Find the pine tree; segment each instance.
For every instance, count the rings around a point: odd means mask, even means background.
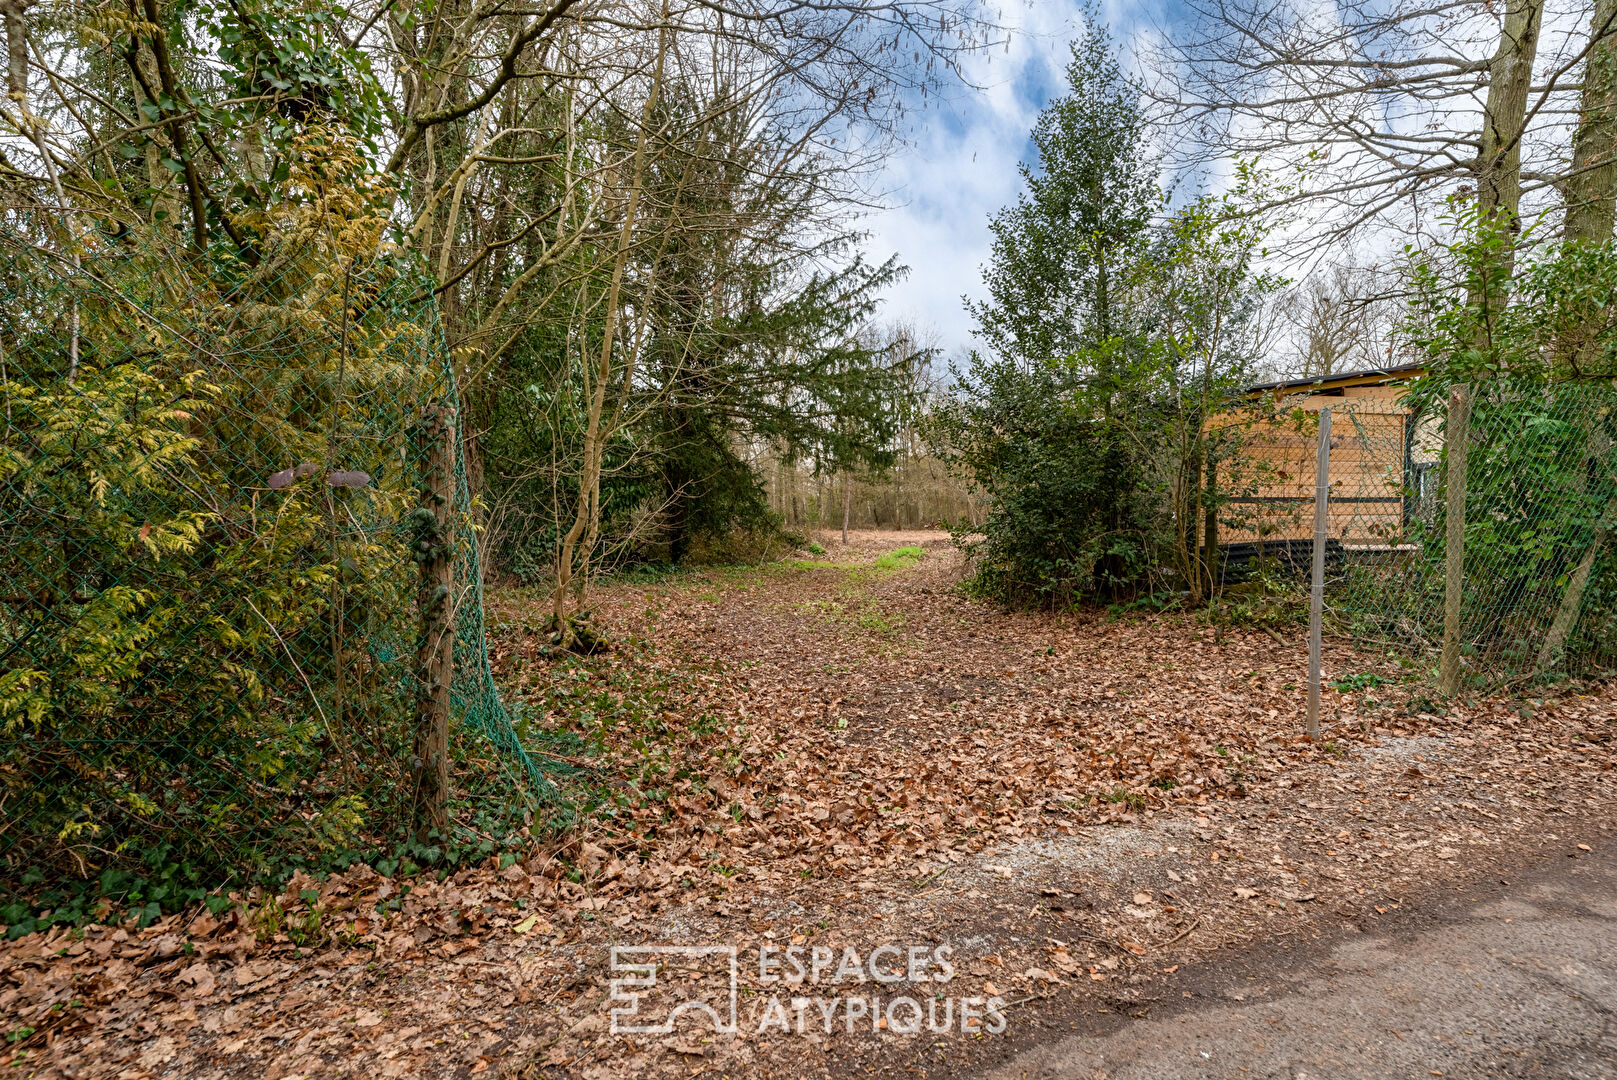
[[[980,324],[980,333],[991,350],[1021,367],[1092,350],[1127,331],[1130,319],[1118,304],[1153,219],[1164,200],[1145,134],[1137,88],[1117,63],[1108,29],[1092,20],[1087,34],[1072,45],[1072,58],[1067,68],[1068,93],[1041,111],[1030,138],[1038,152],[1037,164],[1021,164],[1026,191],[992,218],[993,258],[984,271],[989,300],[967,305]]]

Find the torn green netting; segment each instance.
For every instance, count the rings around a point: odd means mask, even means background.
[[[261,225],[256,252],[192,251],[174,237],[98,223],[21,223],[0,231],[0,423],[0,543],[0,893],[16,893],[39,881],[182,873],[189,880],[246,880],[398,850],[411,827],[416,574],[404,521],[419,497],[417,425],[423,406],[456,401],[455,381],[431,293],[412,261],[389,248],[363,218],[313,221],[293,215]],[[459,543],[455,570],[454,809],[459,833],[492,841],[517,835],[555,791],[523,745],[490,671],[472,502],[457,438]]]

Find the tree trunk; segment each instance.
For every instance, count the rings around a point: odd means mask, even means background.
[[[1205,579],[1199,559],[1199,534],[1201,523],[1201,455],[1197,447],[1187,453],[1183,466],[1182,494],[1183,502],[1179,517],[1180,544],[1183,552],[1184,571],[1189,592],[1189,602],[1192,607],[1199,605],[1203,599],[1202,588]]]
[[[414,816],[417,835],[424,840],[430,831],[446,836],[449,824],[447,808],[450,786],[448,742],[454,635],[452,590],[453,578],[455,483],[454,458],[454,410],[447,405],[427,406],[421,419],[422,479],[419,508],[415,514],[416,534],[415,555],[419,569],[417,605],[420,626],[415,667],[417,702],[412,770],[415,778]]]
[[[1445,449],[1448,461],[1446,482],[1447,488],[1446,522],[1444,631],[1439,672],[1439,688],[1442,695],[1451,696],[1458,690],[1460,638],[1463,594],[1464,531],[1466,516],[1466,462],[1469,425],[1470,395],[1466,385],[1457,385],[1451,389],[1445,436]]]
[[[1579,124],[1573,135],[1573,170],[1564,187],[1566,209],[1563,234],[1568,241],[1599,243],[1611,240],[1617,213],[1617,0],[1597,0],[1591,27],[1591,42],[1585,68]],[[1608,504],[1591,543],[1575,567],[1537,658],[1536,669],[1541,674],[1560,662],[1567,638],[1576,624],[1593,563],[1608,537],[1615,507]],[[1560,345],[1561,360],[1574,375],[1583,372],[1594,350],[1592,328],[1579,326]],[[1586,433],[1590,451],[1599,461],[1597,426]]]
[[[1617,499],[1608,503],[1596,530],[1595,536],[1581,558],[1569,580],[1566,591],[1551,624],[1537,658],[1536,671],[1542,674],[1561,662],[1567,640],[1576,625],[1581,608],[1583,594],[1598,554],[1606,544],[1612,523],[1617,516]]]
[[[1607,543],[1613,522],[1617,520],[1617,500],[1608,500],[1596,524],[1594,535],[1568,580],[1566,588],[1537,657],[1536,671],[1542,673],[1560,663],[1567,639],[1575,628],[1581,611],[1584,593],[1596,559]],[[1610,450],[1609,440],[1596,420],[1588,434],[1589,472],[1597,475],[1606,471],[1606,459]],[[1580,498],[1587,498],[1587,481],[1578,493]]]
[[[594,383],[589,401],[578,501],[572,524],[562,538],[557,555],[556,578],[552,595],[552,617],[563,649],[571,643],[571,628],[566,616],[566,597],[574,570],[573,563],[598,501],[600,479],[606,443],[611,434],[603,423],[605,397],[612,374],[612,356],[621,313],[620,298],[639,208],[645,185],[645,163],[648,134],[657,105],[667,49],[667,29],[659,31],[659,44],[651,84],[643,107],[631,167],[628,193],[603,312],[602,338]],[[581,550],[585,571],[591,552],[587,546]]]
[[[671,563],[681,563],[689,551],[691,541],[688,500],[689,478],[682,465],[671,463],[665,470],[665,495],[667,507],[665,516],[669,547],[669,559]]]
[[[1204,509],[1204,561],[1207,577],[1207,598],[1210,605],[1216,597],[1218,590],[1218,528],[1216,495],[1217,465],[1213,451],[1209,447],[1207,459],[1204,488],[1206,501]]]
[[[843,503],[842,532],[842,543],[845,547],[849,542],[849,526],[851,511],[851,477],[845,471],[843,481],[844,496]]]
[[[1544,0],[1509,0],[1499,45],[1490,66],[1489,81],[1478,162],[1478,206],[1484,215],[1507,211],[1512,217],[1511,232],[1520,231],[1515,219],[1521,196],[1520,159],[1527,100],[1542,21]]]
[[[8,96],[20,109],[25,125],[30,121],[30,115],[26,102],[28,85],[27,74],[28,69],[26,24],[24,18],[26,7],[25,0],[3,0],[0,4],[0,15],[3,15],[8,57],[7,72]]]
[[[1519,233],[1520,161],[1527,100],[1543,11],[1543,0],[1510,0],[1497,51],[1492,61],[1478,159],[1477,196],[1480,221],[1503,217],[1503,224],[1512,238]],[[1462,615],[1466,474],[1470,411],[1474,387],[1461,384],[1452,387],[1445,436],[1448,499],[1445,553],[1445,612],[1439,676],[1440,693],[1451,696],[1458,690],[1460,636]],[[1477,328],[1477,353],[1486,357],[1491,349],[1492,308],[1503,305],[1508,288],[1504,283],[1514,263],[1513,243],[1499,249],[1498,295],[1489,292],[1496,280],[1485,274],[1482,292],[1473,292],[1468,301],[1480,315]]]
[[[1617,0],[1597,0],[1591,28],[1591,42],[1584,74],[1579,123],[1573,135],[1573,170],[1565,185],[1566,216],[1563,229],[1567,239],[1583,239],[1598,242],[1611,238],[1617,213]]]

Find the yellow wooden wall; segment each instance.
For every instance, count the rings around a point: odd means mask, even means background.
[[[1279,402],[1280,422],[1259,422],[1244,432],[1242,450],[1226,467],[1220,484],[1236,496],[1221,516],[1220,545],[1312,539],[1316,477],[1317,430],[1309,423],[1304,431],[1283,417],[1298,410],[1311,413],[1330,405],[1333,417],[1327,536],[1349,547],[1381,547],[1400,544],[1405,520],[1405,448],[1409,412],[1398,403],[1403,387],[1361,385],[1343,387],[1340,395],[1312,391],[1283,396]]]

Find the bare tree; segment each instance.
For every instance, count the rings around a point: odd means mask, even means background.
[[[1149,46],[1143,69],[1157,74],[1149,89],[1159,119],[1181,136],[1171,148],[1179,166],[1203,168],[1230,155],[1256,160],[1291,179],[1271,209],[1308,207],[1308,227],[1293,236],[1292,252],[1317,256],[1366,227],[1418,228],[1432,198],[1469,187],[1487,204],[1514,207],[1526,196],[1539,208],[1553,206],[1562,187],[1577,171],[1567,154],[1579,109],[1580,76],[1591,55],[1604,55],[1617,28],[1604,11],[1591,24],[1577,16],[1583,7],[1552,12],[1555,31],[1547,35],[1544,0],[1510,0],[1502,6],[1464,0],[1403,0],[1316,5],[1290,0],[1191,0],[1191,17]]]
[[[1292,358],[1279,365],[1281,375],[1296,377],[1317,377],[1384,366],[1392,362],[1394,333],[1398,309],[1396,301],[1386,297],[1390,287],[1376,271],[1342,262],[1320,267],[1278,299],[1278,320],[1285,324]]]

